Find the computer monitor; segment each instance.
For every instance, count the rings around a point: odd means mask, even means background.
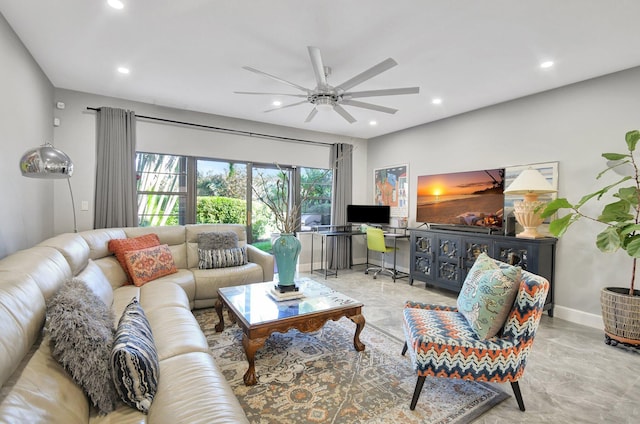
[[[389,224],[390,218],[390,206],[364,205],[347,205],[347,222],[354,224]]]

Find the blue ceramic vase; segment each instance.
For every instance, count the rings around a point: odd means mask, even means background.
[[[301,249],[301,243],[294,234],[281,234],[273,243],[272,248],[277,266],[279,281],[279,285],[284,286],[291,286],[295,284],[294,281],[298,259]]]

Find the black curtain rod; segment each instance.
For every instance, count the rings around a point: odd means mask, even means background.
[[[168,119],[142,115],[136,115],[136,118],[140,118],[150,120],[194,127],[240,135],[245,135],[251,137],[258,137],[291,142],[306,143],[325,146],[333,144],[334,143],[327,143],[316,141],[299,139],[286,137],[252,132],[225,128],[201,124]],[[101,108],[87,107],[87,110],[97,111]]]

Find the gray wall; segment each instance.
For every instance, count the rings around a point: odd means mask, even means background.
[[[636,93],[640,82],[640,67],[629,70],[486,108],[385,136],[369,140],[367,171],[372,176],[373,169],[396,164],[408,163],[410,174],[410,225],[415,225],[415,210],[417,177],[421,175],[492,168],[542,162],[559,161],[559,195],[576,203],[582,195],[598,190],[604,182],[613,182],[616,177],[607,175],[598,183],[594,177],[605,168],[605,162],[600,155],[604,152],[625,152],[624,134],[629,130],[640,128],[640,96]],[[600,253],[595,246],[595,236],[602,226],[591,222],[578,222],[558,244],[555,293],[557,306],[557,316],[594,326],[600,326],[599,290],[605,286],[628,286],[631,274],[631,262],[623,253],[607,254]],[[596,213],[600,210],[595,205],[585,210]],[[372,184],[368,183],[368,198],[372,197]],[[401,260],[408,265],[408,259],[405,255]]]
[[[2,62],[0,66],[0,192],[1,196],[0,217],[0,258],[21,249],[29,247],[53,235],[54,212],[53,208],[54,182],[22,177],[19,168],[19,160],[25,151],[49,141],[53,142],[53,86],[0,13],[0,55]]]

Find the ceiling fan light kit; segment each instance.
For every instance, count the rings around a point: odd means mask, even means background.
[[[357,121],[342,105],[350,106],[390,114],[396,113],[397,109],[387,107],[365,102],[354,100],[358,98],[397,95],[419,94],[419,87],[410,87],[352,92],[346,91],[360,84],[397,65],[396,61],[391,58],[385,60],[344,82],[334,87],[327,82],[327,78],[331,73],[331,68],[324,65],[319,48],[309,45],[308,50],[317,86],[312,90],[281,78],[248,66],[243,67],[243,69],[265,76],[297,89],[306,94],[277,93],[255,92],[236,91],[235,94],[260,95],[272,95],[296,97],[306,99],[267,110],[264,112],[269,112],[308,103],[314,105],[304,122],[310,122],[315,116],[318,110],[328,111],[333,110],[351,124]]]

